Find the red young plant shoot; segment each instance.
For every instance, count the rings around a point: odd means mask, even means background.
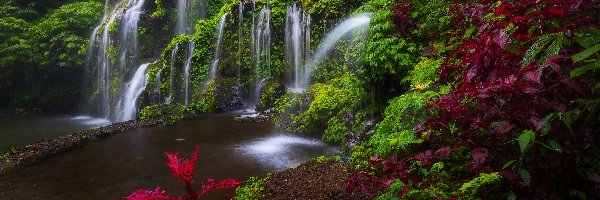
[[[205,182],[200,185],[202,185],[200,193],[196,192],[192,187],[193,177],[195,176],[194,169],[198,157],[199,151],[198,147],[196,147],[193,157],[190,159],[184,157],[178,153],[165,152],[169,162],[167,164],[171,170],[173,176],[174,176],[182,181],[188,196],[171,197],[165,194],[166,192],[160,189],[160,187],[153,190],[145,190],[139,189],[125,198],[128,200],[146,200],[165,199],[188,200],[197,200],[202,196],[211,191],[235,187],[243,183],[243,181],[239,181],[234,179],[228,178],[216,183],[215,178],[210,178]]]

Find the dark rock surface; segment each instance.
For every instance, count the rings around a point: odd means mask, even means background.
[[[224,112],[236,110],[241,109],[243,105],[241,94],[241,89],[240,85],[236,83],[233,79],[218,79],[215,83],[215,89],[214,91],[216,107],[217,111],[224,111]]]

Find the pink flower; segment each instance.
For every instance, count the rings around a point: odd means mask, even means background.
[[[165,196],[165,191],[161,190],[160,187],[155,188],[157,189],[151,190],[147,190],[139,189],[130,195],[126,197],[126,200],[147,200],[164,199],[168,199],[172,198],[166,195]]]
[[[181,154],[177,153],[170,153],[165,151],[165,153],[169,160],[168,161],[168,165],[172,172],[173,176],[183,180],[184,182],[189,183],[191,182],[194,175],[194,167],[196,162],[198,158],[199,150],[197,146],[196,149],[192,158],[193,159],[188,159],[182,156]]]

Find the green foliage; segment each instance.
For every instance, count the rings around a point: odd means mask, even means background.
[[[167,15],[167,11],[162,2],[162,0],[155,0],[156,8],[154,12],[150,15],[151,17],[156,19],[165,17]]]
[[[484,185],[495,183],[501,180],[502,176],[497,172],[492,172],[494,173],[482,173],[477,177],[463,184],[459,190],[464,194],[470,197],[474,197],[478,191],[478,189]]]
[[[332,80],[329,84],[318,83],[311,86],[308,90],[310,98],[310,104],[308,109],[297,116],[293,117],[293,126],[289,128],[295,132],[308,134],[309,133],[323,133],[327,126],[327,122],[334,117],[342,117],[347,113],[360,108],[366,97],[366,91],[361,87],[359,79],[352,75],[347,74],[340,78]],[[334,138],[339,139],[339,137],[332,137]]]
[[[524,130],[520,136],[519,135],[518,141],[521,152],[522,154],[527,148],[527,147],[535,141],[535,132],[528,130]]]
[[[430,104],[430,100],[438,95],[436,92],[430,91],[425,92],[413,92],[402,95],[391,100],[384,113],[384,119],[378,124],[372,137],[371,136],[365,144],[370,148],[369,153],[376,155],[383,156],[391,155],[397,153],[411,144],[419,144],[422,140],[416,137],[413,129],[416,124],[422,122],[428,115],[424,107]]]
[[[285,87],[279,81],[275,80],[269,80],[265,85],[261,94],[260,95],[258,108],[267,109],[273,107],[275,103],[280,97],[284,95],[285,91]]]
[[[217,107],[215,89],[216,85],[216,81],[214,80],[209,83],[205,92],[203,93],[201,101],[202,103],[203,111],[207,112],[211,112],[215,111]]]
[[[69,3],[61,2],[53,2],[39,6],[27,6],[11,1],[5,1],[0,6],[0,57],[0,90],[3,90],[1,96],[12,101],[12,106],[25,107],[46,107],[58,109],[72,108],[79,98],[79,88],[74,86],[81,84],[80,71],[85,64],[88,42],[88,37],[92,28],[102,16],[103,5],[96,1],[85,1]],[[8,105],[3,105],[5,100],[0,100],[0,107]]]
[[[262,199],[264,187],[263,185],[266,180],[267,180],[269,176],[265,178],[261,179],[257,177],[251,177],[247,180],[243,186],[237,188],[236,190],[236,194],[235,199],[242,200],[257,200]]]
[[[142,120],[147,119],[162,119],[166,120],[170,123],[173,124],[183,119],[188,112],[185,106],[175,103],[170,104],[163,104],[147,106],[142,109],[140,113],[140,117]]]
[[[542,50],[546,47],[546,51],[542,54],[538,60],[543,61],[549,56],[558,54],[560,49],[565,42],[565,37],[563,33],[559,33],[557,34],[549,34],[538,37],[536,41],[527,51],[523,57],[522,67],[525,67],[532,63]]]
[[[329,119],[327,123],[327,127],[323,135],[322,136],[322,140],[328,142],[340,142],[345,141],[345,135],[348,130],[348,129],[343,121],[338,117],[334,117]]]
[[[311,159],[318,164],[324,164],[330,162],[341,162],[341,157],[338,155],[333,156],[329,157],[325,156],[318,156]]]

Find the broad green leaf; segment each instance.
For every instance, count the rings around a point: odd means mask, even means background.
[[[521,67],[525,67],[531,63],[542,49],[551,41],[552,37],[549,35],[544,35],[539,37],[535,43],[528,49],[523,58],[522,65]]]
[[[600,71],[600,61],[596,61],[587,64],[575,69],[570,72],[570,78],[573,78],[584,74],[591,70],[594,71]]]
[[[555,39],[550,44],[544,53],[542,57],[542,59],[543,59],[549,56],[558,54],[562,46],[565,42],[566,41],[565,37],[563,33],[560,33],[554,37]]]
[[[600,44],[597,44],[579,53],[574,55],[571,57],[574,62],[582,61],[583,60],[589,57],[595,53],[599,51],[600,51]]]
[[[582,33],[580,33],[576,34],[575,39],[579,45],[580,44],[582,47],[586,48],[589,48],[596,44],[600,43],[600,30],[595,28],[586,30]]]
[[[521,152],[522,154],[524,151],[528,146],[531,143],[535,140],[535,133],[529,130],[525,130],[519,137],[518,140]]]

